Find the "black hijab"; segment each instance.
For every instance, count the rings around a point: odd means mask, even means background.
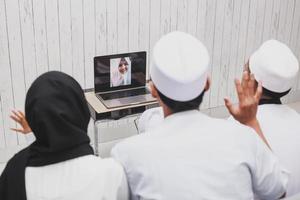
[[[63,73],[62,72],[48,72],[42,75],[35,80],[28,91],[26,97],[25,110],[26,118],[36,138],[35,142],[15,155],[8,163],[0,178],[0,200],[26,200],[25,173],[26,166],[43,166],[56,163],[83,156],[93,154],[93,148],[89,145],[90,141],[87,135],[87,129],[90,118],[90,114],[87,105],[82,88],[73,78]]]

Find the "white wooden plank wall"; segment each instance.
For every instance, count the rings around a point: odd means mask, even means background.
[[[236,99],[234,90],[233,79],[240,76],[243,64],[255,49],[265,40],[272,38],[276,38],[288,44],[300,59],[300,0],[0,0],[0,163],[3,158],[2,154],[8,149],[26,145],[31,139],[12,132],[9,127],[17,126],[9,118],[10,111],[14,108],[23,110],[26,92],[33,80],[42,73],[51,70],[60,70],[73,76],[85,88],[93,88],[93,57],[99,55],[147,50],[149,67],[153,46],[160,36],[174,30],[186,31],[198,37],[207,47],[211,56],[211,67],[212,88],[205,98],[202,108],[217,107],[223,105],[223,97],[227,96]],[[300,80],[295,84],[294,91],[300,90]]]

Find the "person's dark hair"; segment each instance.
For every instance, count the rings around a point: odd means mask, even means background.
[[[263,96],[265,96],[269,97],[273,99],[279,99],[286,95],[290,92],[291,89],[287,90],[288,91],[282,92],[280,93],[271,91],[263,87]]]
[[[188,101],[186,101],[182,102],[173,100],[169,98],[164,95],[156,88],[156,89],[161,100],[170,110],[174,113],[191,110],[198,109],[199,109],[199,107],[202,102],[205,91],[204,89],[201,94],[192,100]]]

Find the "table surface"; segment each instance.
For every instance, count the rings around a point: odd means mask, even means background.
[[[85,96],[87,100],[87,101],[92,108],[96,111],[94,112],[100,113],[98,114],[104,113],[121,110],[125,109],[134,108],[138,107],[145,106],[153,105],[158,103],[157,101],[144,103],[136,104],[127,106],[112,108],[107,108],[96,96],[94,92],[95,91],[87,91],[89,92],[85,92]]]

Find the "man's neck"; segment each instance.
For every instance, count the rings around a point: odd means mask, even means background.
[[[173,112],[166,106],[164,105],[162,106],[164,114],[164,118],[165,118],[173,114]]]

